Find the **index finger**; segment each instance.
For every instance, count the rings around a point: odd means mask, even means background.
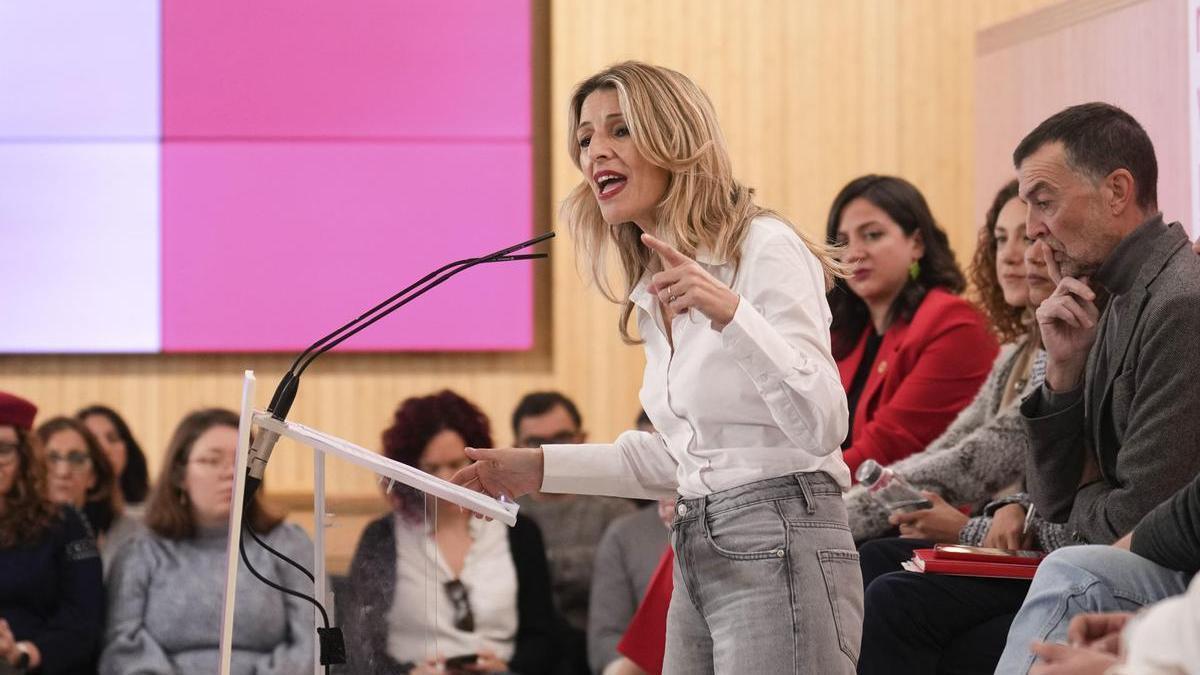
[[[1043,256],[1047,266],[1047,271],[1052,282],[1057,286],[1063,277],[1057,262],[1054,258],[1054,250],[1047,244],[1043,246]]]
[[[643,233],[641,237],[642,242],[657,253],[663,263],[665,269],[674,268],[692,261],[687,257],[670,245],[647,233]]]

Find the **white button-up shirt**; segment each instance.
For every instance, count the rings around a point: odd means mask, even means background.
[[[741,297],[733,320],[719,332],[697,311],[676,317],[671,324],[674,352],[663,328],[659,302],[649,290],[651,273],[645,273],[631,294],[647,360],[640,400],[658,433],[626,431],[612,444],[544,445],[544,491],[654,498],[679,494],[689,499],[761,480],[798,472],[825,471],[847,489],[851,479],[839,447],[847,432],[847,402],[830,346],[831,313],[826,299],[823,266],[789,225],[775,218],[760,217],[753,220],[744,239],[739,268],[700,251],[696,261]]]

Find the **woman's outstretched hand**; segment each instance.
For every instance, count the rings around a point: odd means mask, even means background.
[[[539,448],[481,449],[467,448],[466,453],[475,462],[459,471],[450,479],[454,483],[499,499],[501,496],[511,499],[539,490],[543,479],[543,451]]]

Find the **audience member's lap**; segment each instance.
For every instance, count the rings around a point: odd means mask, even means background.
[[[894,572],[875,579],[866,590],[863,649],[858,666],[858,673],[932,673],[938,670],[947,646],[969,636],[971,644],[965,647],[960,643],[955,653],[972,653],[971,662],[994,664],[1004,645],[1005,630],[996,628],[996,623],[1019,608],[1029,586],[1027,581]],[[956,672],[969,672],[965,663],[955,663]]]
[[[1026,673],[1035,662],[1029,648],[1033,641],[1066,642],[1068,625],[1074,616],[1087,612],[1133,611],[1163,599],[1183,593],[1187,589],[1188,574],[1168,569],[1127,551],[1109,546],[1081,546],[1062,549],[1049,556],[1042,564],[1025,600],[1012,625],[1005,650],[996,673]]]

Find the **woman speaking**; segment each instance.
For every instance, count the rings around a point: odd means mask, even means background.
[[[540,449],[469,449],[475,463],[456,474],[455,482],[494,496],[514,497],[535,490],[650,498],[679,494],[671,539],[676,559],[664,667],[665,673],[853,673],[858,653],[862,618],[862,580],[841,494],[851,481],[839,447],[847,431],[847,403],[831,350],[826,285],[839,267],[824,249],[808,243],[782,217],[753,203],[753,192],[736,181],[711,101],[691,80],[676,71],[628,61],[611,67],[578,84],[569,103],[569,152],[584,178],[563,203],[562,214],[600,290],[623,306],[618,329],[628,343],[643,343],[647,360],[640,399],[658,433],[627,431],[612,444],[547,445]],[[623,268],[624,293],[612,293],[604,263],[613,247]],[[630,336],[628,323],[635,314],[640,341]]]

